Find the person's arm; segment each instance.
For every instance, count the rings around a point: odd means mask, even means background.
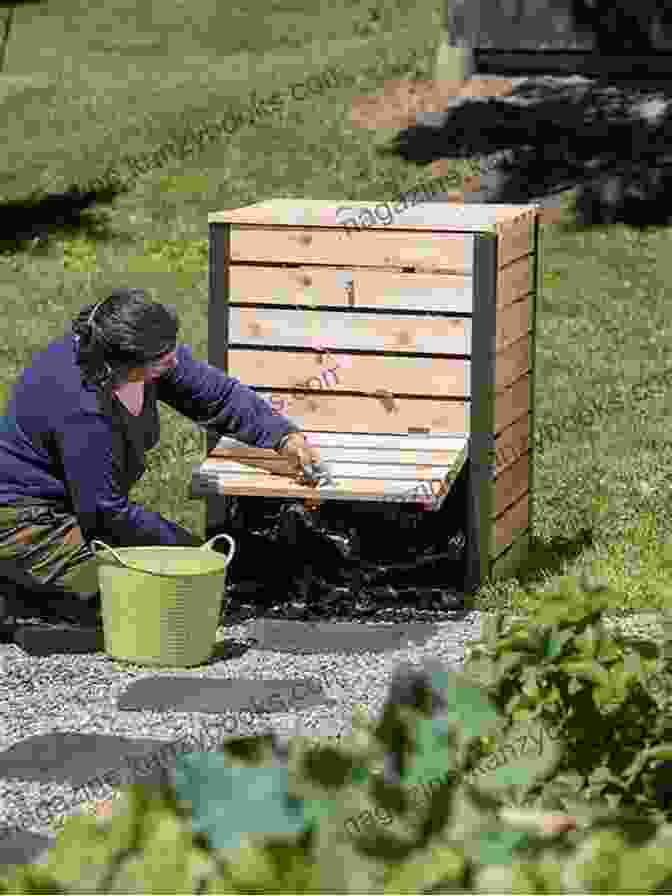
[[[156,381],[157,398],[201,426],[207,426],[223,436],[229,436],[255,447],[277,449],[283,437],[302,430],[288,418],[276,412],[267,401],[259,397],[253,389],[208,363],[195,359],[188,345],[179,344],[177,348],[177,366],[168,371]]]
[[[202,541],[182,527],[137,504],[130,503],[120,484],[123,480],[121,461],[124,449],[123,442],[110,424],[100,415],[86,414],[66,420],[62,431],[54,435],[65,477],[66,487],[70,495],[76,517],[86,541],[97,538],[113,546],[165,545],[170,546],[200,546]]]

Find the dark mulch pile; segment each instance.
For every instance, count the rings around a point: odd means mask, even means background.
[[[466,538],[453,502],[447,501],[439,511],[427,511],[419,505],[373,502],[325,502],[316,510],[308,510],[303,503],[270,499],[231,498],[228,502],[229,519],[223,528],[236,540],[237,550],[227,574],[227,593],[231,599],[224,615],[229,626],[257,616],[283,619],[333,621],[435,621],[454,617],[455,610],[462,608]]]

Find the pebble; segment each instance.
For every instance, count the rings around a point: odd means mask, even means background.
[[[157,670],[115,662],[102,654],[58,655],[32,658],[15,645],[0,645],[0,750],[4,750],[29,737],[55,731],[79,731],[136,738],[149,737],[167,741],[188,740],[193,749],[213,750],[231,733],[216,737],[217,716],[211,714],[117,710],[116,699],[133,681],[148,675],[175,674],[174,670]],[[276,731],[282,743],[294,733],[334,736],[352,733],[351,715],[356,705],[365,706],[373,719],[381,712],[393,673],[403,663],[418,665],[430,659],[455,667],[462,667],[468,643],[480,639],[484,613],[473,611],[456,621],[437,623],[437,634],[426,642],[380,653],[300,655],[248,649],[242,656],[218,663],[216,667],[188,670],[184,674],[207,678],[226,677],[255,679],[315,676],[322,680],[325,694],[336,698],[336,703],[299,710],[290,714],[242,715],[224,729],[239,735]],[[0,778],[0,829],[28,829],[41,834],[53,833],[52,825],[75,813],[83,801],[81,788],[76,793],[68,783],[39,783]],[[648,633],[660,638],[662,631],[651,615],[620,620],[607,620],[608,627],[617,624],[633,633]],[[226,628],[226,637],[245,642],[249,625],[239,625]],[[109,800],[115,789],[99,781],[95,794],[96,799]],[[46,813],[44,808],[58,803],[62,811]]]

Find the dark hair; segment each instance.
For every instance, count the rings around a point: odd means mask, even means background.
[[[82,368],[84,381],[102,388],[113,388],[125,383],[131,369],[148,363],[174,350],[180,323],[175,308],[151,301],[143,289],[121,288],[113,291],[104,300],[85,306],[72,321],[72,334],[78,338],[76,356],[77,364]],[[98,306],[89,325],[89,318],[96,305]]]

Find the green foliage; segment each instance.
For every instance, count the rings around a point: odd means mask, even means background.
[[[656,642],[608,633],[599,616],[608,601],[608,588],[584,579],[583,587],[569,575],[554,592],[544,592],[544,603],[533,624],[515,623],[504,632],[502,616],[497,614],[488,627],[482,643],[475,646],[465,665],[465,672],[485,687],[494,704],[512,723],[537,720],[566,742],[555,780],[535,788],[536,805],[551,808],[568,806],[575,776],[580,780],[584,801],[606,801],[610,807],[642,807],[656,812],[653,800],[654,763],[667,757],[672,729],[654,697],[651,683],[664,676],[669,669],[664,650]],[[562,796],[564,782],[570,789]]]
[[[128,807],[105,823],[81,817],[68,820],[44,868],[22,867],[0,882],[0,893],[160,892],[213,893],[430,893],[668,892],[672,882],[672,829],[644,782],[652,764],[672,758],[672,738],[665,739],[665,718],[647,692],[647,674],[661,669],[664,651],[652,642],[606,635],[594,586],[567,581],[532,626],[516,624],[505,630],[497,617],[473,649],[463,673],[435,669],[418,683],[417,675],[395,684],[398,704],[388,699],[378,722],[359,716],[352,735],[337,742],[293,738],[286,766],[275,759],[273,736],[231,738],[217,753],[181,755],[175,762],[172,787],[128,789]],[[565,833],[545,830],[543,808],[571,807],[579,828]],[[533,809],[512,809],[532,797]]]

